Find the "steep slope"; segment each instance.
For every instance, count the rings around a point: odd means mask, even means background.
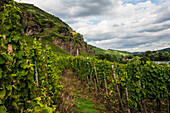
[[[132,55],[133,57],[133,53],[128,52],[124,51],[114,50],[108,49],[110,50],[105,50],[100,48],[94,47],[96,46],[89,45],[95,52],[95,54],[104,54],[115,55],[117,57],[121,57],[123,55],[124,56],[128,56]]]
[[[27,41],[28,40],[32,40],[29,38],[35,37],[39,40],[42,40],[43,43],[50,43],[48,44],[52,47],[53,51],[58,51],[58,49],[56,49],[57,46],[64,50],[69,54],[74,55],[74,56],[78,54],[83,55],[89,55],[94,53],[93,50],[89,49],[87,43],[85,43],[82,35],[78,33],[77,33],[70,27],[65,23],[57,17],[54,16],[46,12],[31,4],[19,3],[21,4],[18,4],[21,10],[21,21],[22,27],[26,36]]]

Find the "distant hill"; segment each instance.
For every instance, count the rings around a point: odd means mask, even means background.
[[[134,54],[144,54],[146,52],[131,52]]]
[[[115,55],[115,56],[120,58],[122,55],[125,56],[127,56],[132,55],[133,57],[133,53],[127,52],[125,51],[113,50],[110,49],[106,50],[100,48],[94,47],[96,46],[89,45],[95,52],[95,54],[104,54]]]
[[[158,52],[169,51],[170,51],[170,48],[164,48],[166,49],[157,50]],[[131,52],[134,54],[144,54],[146,52]]]
[[[74,57],[78,53],[81,55],[86,56],[90,55],[94,53],[94,51],[89,48],[86,42],[85,43],[83,37],[81,34],[77,33],[67,24],[57,17],[46,12],[37,7],[32,4],[20,3],[18,3],[19,8],[20,6],[21,12],[21,22],[23,30],[24,30],[25,38],[30,44],[30,46],[34,36],[37,40],[41,40],[44,46],[47,42],[52,48],[52,50],[58,54],[65,55],[74,55]]]
[[[157,50],[160,52],[166,51],[170,51],[170,48],[164,48],[166,49]]]

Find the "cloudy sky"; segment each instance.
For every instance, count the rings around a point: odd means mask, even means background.
[[[76,31],[80,33],[84,36],[85,41],[89,44],[105,49],[113,49],[133,52],[151,50],[155,50],[170,47],[170,0],[20,0],[23,2],[31,3],[52,14],[60,18],[67,23]]]

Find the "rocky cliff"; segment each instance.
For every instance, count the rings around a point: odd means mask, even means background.
[[[94,51],[88,47],[87,43],[85,43],[82,35],[78,33],[77,34],[74,30],[61,20],[59,18],[47,13],[46,12],[31,4],[27,4],[21,3],[22,4],[18,4],[21,9],[21,21],[22,27],[26,36],[35,37],[39,40],[47,41],[51,42],[55,44],[61,48],[74,56],[78,54],[83,55],[89,55],[94,53]]]

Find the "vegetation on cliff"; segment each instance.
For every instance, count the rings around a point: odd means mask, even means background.
[[[87,45],[87,43],[85,43],[82,35],[78,33],[77,33],[68,25],[57,17],[46,12],[37,7],[32,4],[29,4],[21,3],[17,5],[20,7],[21,11],[21,21],[22,27],[26,36],[26,40],[30,42],[31,42],[33,36],[39,40],[42,40],[44,46],[46,42],[47,43],[51,46],[53,51],[58,53],[60,50],[60,54],[67,55],[77,55],[77,49],[79,53],[81,56],[81,52],[83,56],[84,54],[89,55],[93,53],[93,50],[89,49]]]

